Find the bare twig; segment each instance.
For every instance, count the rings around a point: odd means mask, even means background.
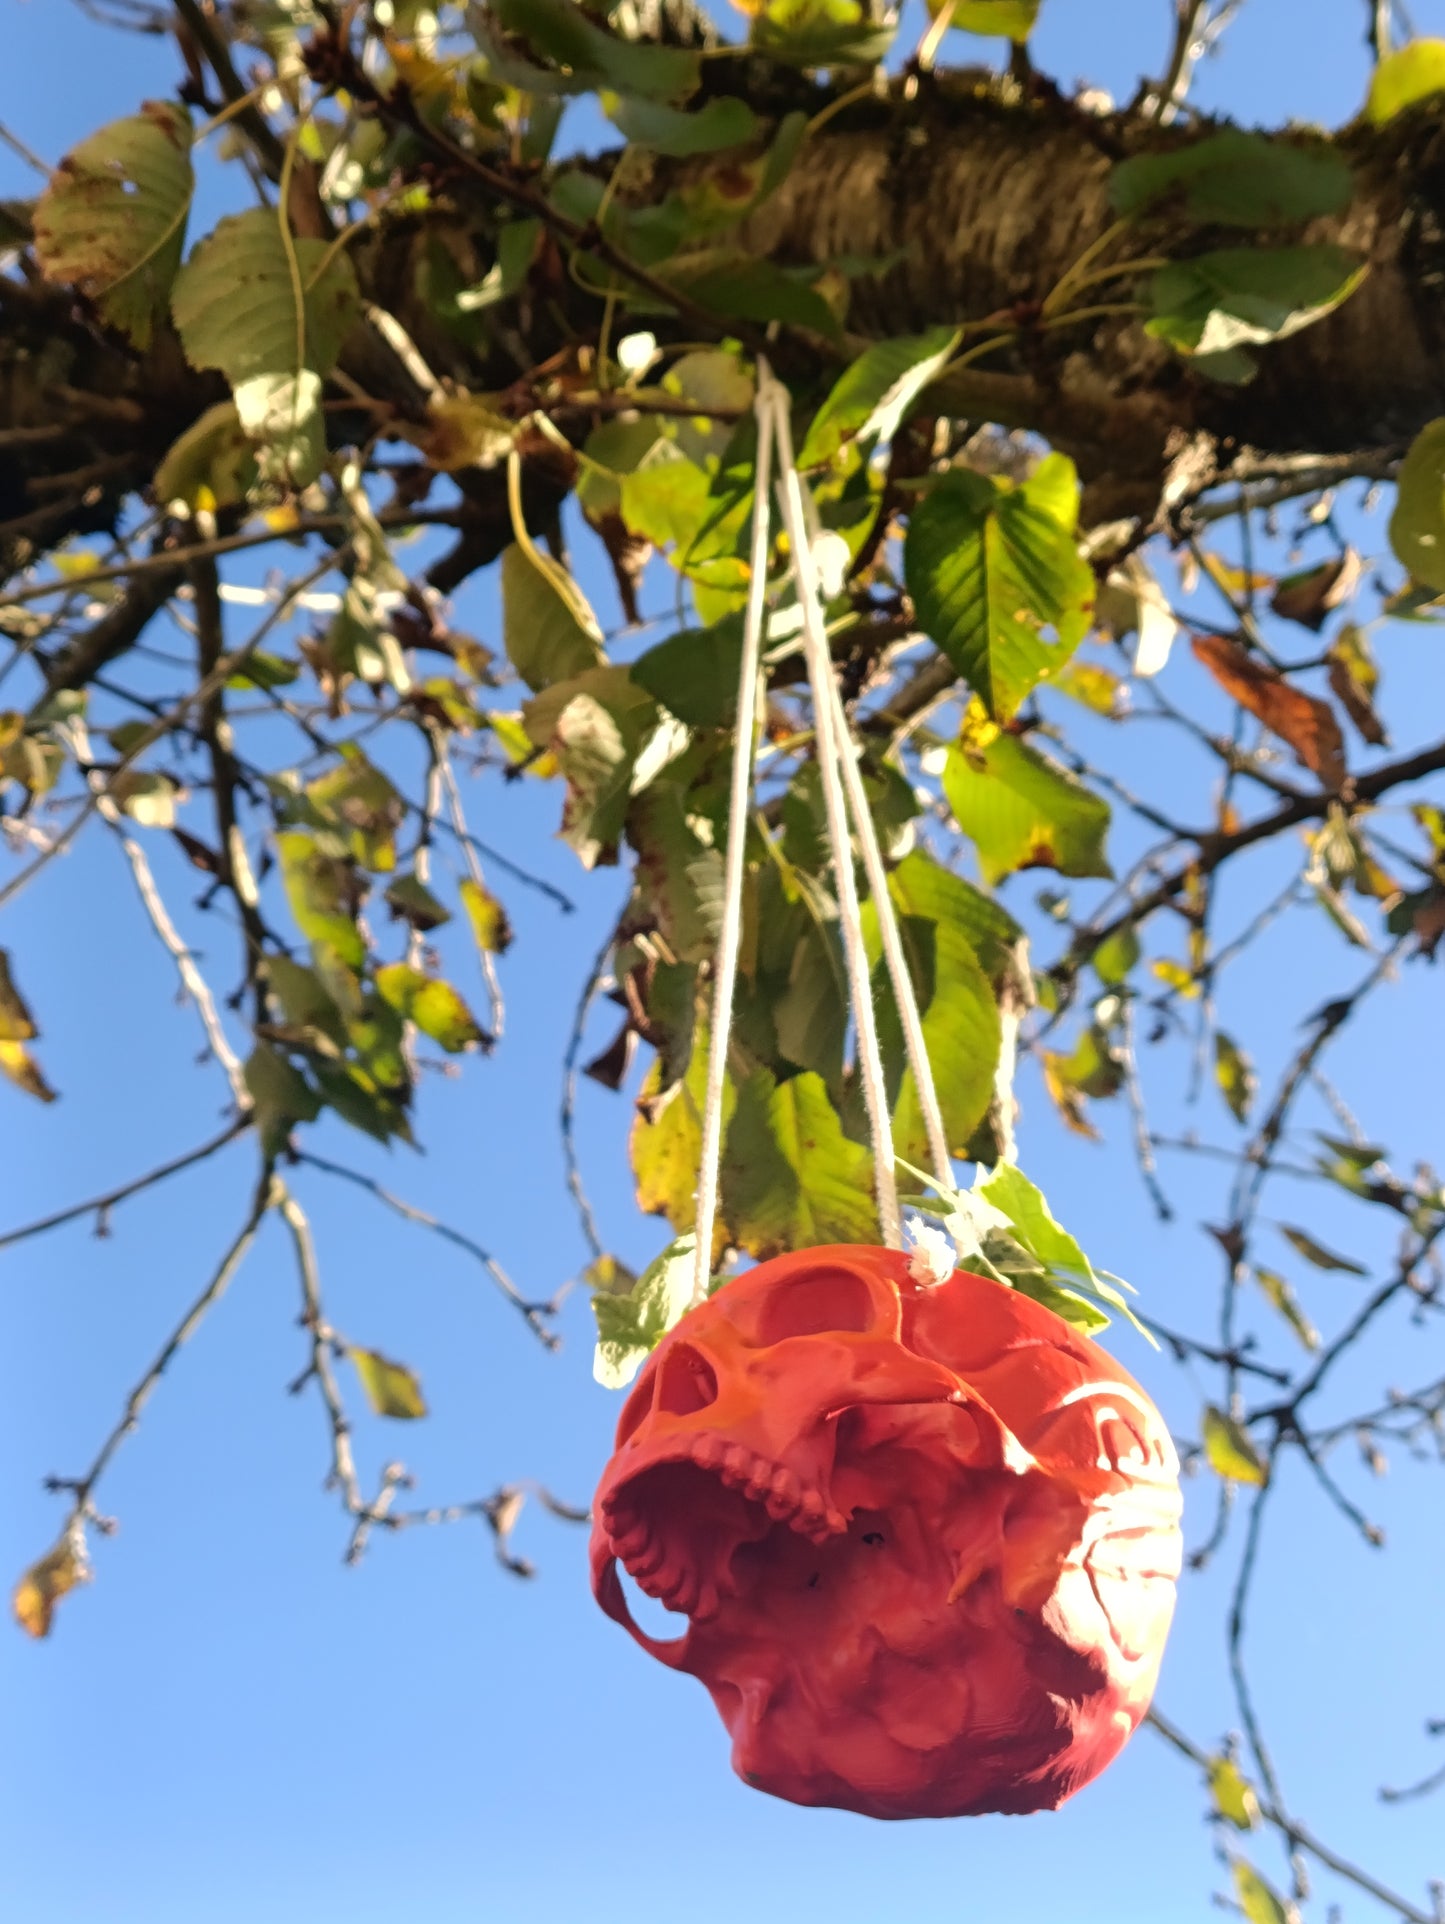
[[[302,1151],[298,1160],[325,1173],[350,1182],[366,1191],[397,1214],[432,1231],[468,1254],[483,1267],[491,1280],[523,1316],[530,1328],[548,1348],[557,1348],[560,1339],[547,1325],[547,1319],[555,1316],[560,1305],[560,1296],[547,1301],[528,1301],[492,1255],[473,1239],[419,1208],[396,1196],[363,1172],[333,1162],[309,1151]]]
[[[98,1219],[98,1226],[105,1223],[111,1210],[120,1203],[209,1158],[245,1132],[251,1120],[248,1113],[228,1124],[226,1128],[203,1144],[115,1188],[13,1230],[0,1233],[0,1250],[93,1213]]]

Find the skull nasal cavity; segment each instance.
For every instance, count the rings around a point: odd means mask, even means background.
[[[707,1408],[717,1400],[718,1388],[715,1372],[705,1358],[687,1344],[677,1342],[662,1360],[657,1391],[656,1409],[677,1416],[688,1416]]]
[[[823,1269],[778,1286],[760,1309],[758,1339],[767,1346],[793,1337],[841,1331],[867,1332],[875,1322],[874,1305],[865,1281],[842,1269]]]

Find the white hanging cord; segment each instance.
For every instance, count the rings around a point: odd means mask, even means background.
[[[901,1020],[907,1059],[913,1074],[935,1176],[947,1189],[953,1186],[952,1162],[913,981],[903,950],[901,932],[884,865],[876,827],[855,755],[852,751],[847,720],[836,678],[830,674],[835,738],[842,746],[841,762],[843,778],[877,915],[882,945]]]
[[[721,1158],[727,1056],[741,937],[744,862],[751,793],[768,560],[771,548],[770,501],[772,434],[770,412],[761,399],[771,377],[765,361],[758,359],[758,436],[749,587],[745,616],[726,845],[723,916],[717,944],[698,1189],[696,1198],[693,1307],[705,1302],[708,1294]]]
[[[890,1117],[855,879],[845,791],[839,766],[848,749],[837,719],[841,714],[809,538],[803,498],[795,464],[786,390],[760,367],[759,414],[771,413],[778,451],[780,503],[792,553],[815,716],[815,737],[837,888],[851,1002],[858,1035],[858,1063],[874,1152],[876,1193],[882,1240],[893,1249],[902,1247]]]

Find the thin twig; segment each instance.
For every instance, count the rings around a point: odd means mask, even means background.
[[[218,1134],[199,1146],[115,1188],[0,1235],[0,1250],[90,1214],[95,1214],[102,1224],[116,1205],[209,1158],[246,1131],[250,1123],[249,1113],[237,1118]]]
[[[395,1195],[363,1172],[338,1164],[309,1151],[299,1152],[298,1161],[362,1188],[396,1213],[428,1229],[463,1250],[482,1266],[492,1281],[523,1316],[529,1326],[546,1347],[555,1349],[561,1339],[545,1325],[546,1319],[556,1315],[561,1298],[543,1302],[528,1300],[493,1256],[470,1237]]]

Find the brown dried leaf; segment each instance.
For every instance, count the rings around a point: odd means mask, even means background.
[[[68,1533],[49,1552],[25,1571],[14,1589],[12,1605],[17,1622],[33,1638],[44,1638],[50,1633],[55,1603],[77,1585],[89,1579],[90,1571],[85,1559],[83,1543]]]
[[[1353,595],[1361,574],[1360,556],[1347,546],[1342,554],[1332,560],[1281,580],[1270,603],[1273,612],[1318,634],[1332,611],[1347,602]]]
[[[1345,624],[1329,648],[1328,680],[1330,688],[1365,741],[1374,746],[1389,746],[1389,737],[1373,703],[1379,680],[1379,672],[1364,632],[1353,624]]]
[[[1196,637],[1190,644],[1195,655],[1225,692],[1288,744],[1302,764],[1313,771],[1328,788],[1339,788],[1346,775],[1342,733],[1330,704],[1296,689],[1274,670],[1255,660],[1239,645],[1223,636]]]

